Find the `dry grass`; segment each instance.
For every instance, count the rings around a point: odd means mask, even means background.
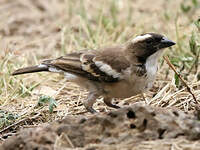
[[[87,93],[74,84],[66,82],[63,78],[55,74],[43,73],[32,74],[13,77],[9,73],[20,67],[37,64],[42,60],[48,58],[54,58],[76,50],[87,48],[97,48],[101,46],[120,44],[138,34],[146,32],[156,32],[164,34],[171,39],[177,42],[176,46],[166,52],[169,56],[172,62],[182,74],[198,100],[200,99],[200,88],[198,60],[199,42],[200,35],[198,29],[193,22],[197,20],[200,12],[199,8],[200,6],[193,1],[175,0],[162,0],[158,1],[152,0],[147,1],[143,0],[101,0],[97,1],[83,0],[71,1],[73,0],[47,0],[43,1],[35,0],[1,0],[0,5],[0,72],[0,102],[1,116],[0,125],[2,129],[17,122],[16,129],[21,125],[28,127],[60,118],[70,114],[74,114],[86,113],[81,101],[84,99]],[[178,79],[162,59],[160,69],[154,86],[152,90],[146,94],[146,104],[161,107],[176,107],[187,112],[194,110],[194,101],[191,95],[187,91],[185,87],[178,83]],[[53,113],[49,113],[48,103],[42,107],[37,106],[40,95],[46,95],[55,98],[58,104]],[[141,101],[142,97],[136,96],[122,101],[116,100],[120,105],[128,105],[137,101]],[[93,107],[102,112],[108,111],[110,109],[103,104],[101,98]],[[191,50],[191,46],[188,44],[193,34],[193,46],[196,42],[195,53]],[[30,118],[28,120],[23,118]]]

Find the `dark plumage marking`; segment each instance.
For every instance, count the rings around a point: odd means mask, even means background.
[[[139,41],[135,43],[131,43],[131,41],[127,48],[130,49],[134,50],[133,52],[133,54],[134,52],[136,57],[138,62],[143,64],[145,63],[147,58],[156,52],[160,49],[159,46],[161,43],[161,39],[162,41],[163,36],[158,34],[152,33],[146,33],[150,35],[152,35],[143,40]],[[146,35],[144,34],[140,35],[142,36]]]
[[[45,67],[32,66],[30,67],[22,68],[17,70],[12,73],[12,75],[18,75],[28,73],[39,72],[44,71],[48,71],[48,68],[44,66]]]
[[[87,78],[90,80],[101,82],[115,82],[119,80],[119,78],[114,78],[111,76],[102,71],[97,67],[93,61],[93,58],[96,56],[93,54],[87,54],[77,53],[73,53],[68,55],[60,57],[56,59],[48,60],[43,61],[42,65],[43,64],[47,65],[49,67],[55,67],[56,69],[82,76]]]
[[[84,70],[82,71],[86,71],[88,75],[86,76],[89,77],[90,80],[93,80],[101,82],[115,82],[119,80],[119,78],[115,78],[109,75],[102,71],[98,68],[93,60],[95,57],[95,55],[84,55],[82,59],[82,65],[88,65],[88,66],[90,70]]]
[[[137,76],[141,77],[144,76],[146,77],[147,73],[147,72],[146,68],[144,64],[139,64],[141,65],[137,65],[137,68],[135,72]]]
[[[135,65],[136,68],[134,70],[134,74],[138,76],[138,77],[142,77],[142,76],[146,77],[147,75],[147,71],[145,65],[146,64],[139,64]]]

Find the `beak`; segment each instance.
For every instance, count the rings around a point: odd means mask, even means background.
[[[159,49],[170,47],[176,44],[176,43],[170,40],[165,37],[163,37],[159,45]]]

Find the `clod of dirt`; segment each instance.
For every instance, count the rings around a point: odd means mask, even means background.
[[[193,149],[194,150],[200,148],[200,138],[200,123],[196,116],[185,114],[184,112],[177,110],[169,110],[147,106],[144,106],[140,104],[135,104],[135,105],[110,112],[106,114],[102,114],[100,113],[88,118],[84,116],[69,116],[62,120],[54,122],[49,125],[45,125],[35,128],[22,130],[16,135],[9,138],[1,145],[0,150],[7,150],[18,149],[22,150],[45,149],[49,150],[58,149],[83,149],[87,150],[106,149],[113,150],[117,148],[126,150],[131,149],[135,150],[138,149],[145,149],[145,146],[154,150],[164,149],[168,150],[175,144],[181,148]],[[190,146],[193,142],[197,145],[193,147]]]

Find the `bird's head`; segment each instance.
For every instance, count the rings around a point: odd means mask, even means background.
[[[153,33],[147,33],[145,34],[144,34],[137,36],[126,45],[126,48],[129,54],[135,57],[134,59],[137,59],[137,62],[141,63],[145,63],[148,57],[149,57],[155,54],[160,54],[163,52],[161,50],[165,48],[170,47],[176,44],[172,41],[168,39],[164,36],[159,34]],[[156,55],[158,56],[160,55]]]

